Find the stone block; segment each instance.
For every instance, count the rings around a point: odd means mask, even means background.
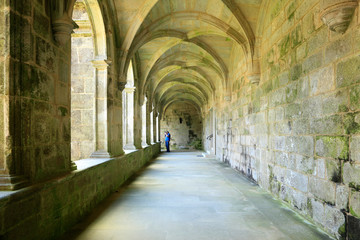
[[[341,91],[336,91],[336,92],[329,95],[324,96],[323,98],[322,105],[322,111],[325,115],[343,112],[347,112],[349,109],[348,104],[348,100],[349,96],[348,91],[340,90]]]
[[[302,104],[298,103],[294,103],[286,105],[285,110],[285,119],[295,119],[299,118],[303,116],[303,113],[302,108],[303,108]]]
[[[359,110],[360,108],[360,85],[355,85],[357,86],[353,86],[350,90],[350,109],[353,111]]]
[[[333,116],[328,116],[321,118],[315,118],[310,120],[310,133],[315,134],[339,134],[343,134],[344,130],[343,129],[342,117],[338,115],[331,115]]]
[[[358,112],[354,113],[349,113],[345,115],[344,115],[343,119],[345,131],[346,134],[355,134],[360,133],[360,113]]]
[[[334,235],[339,238],[340,236],[338,232],[340,227],[344,225],[345,223],[345,217],[343,213],[338,209],[334,207],[329,205],[325,205],[325,220],[326,218],[325,225],[326,229],[327,229]]]
[[[314,35],[310,38],[309,39],[308,44],[309,48],[309,52],[312,53],[317,51],[322,48],[327,41],[328,37],[328,30],[325,28],[323,28]]]
[[[317,177],[325,179],[326,167],[325,162],[326,164],[326,160],[321,158],[317,158],[319,159],[316,159],[316,165],[315,174]]]
[[[341,184],[337,184],[336,189],[336,207],[339,209],[343,209],[347,210],[348,209],[349,195],[349,187],[345,185]]]
[[[301,173],[306,174],[314,174],[315,172],[315,162],[313,157],[306,157],[301,155],[295,154],[294,153],[291,157],[295,159],[296,165],[296,170]]]
[[[291,170],[287,170],[286,172],[286,176],[285,183],[290,186],[305,193],[306,192],[308,191],[308,176]]]
[[[291,152],[307,156],[313,156],[314,154],[314,140],[312,136],[294,136],[292,137],[287,137],[286,140],[286,146],[285,150]]]
[[[360,186],[360,165],[352,164],[349,162],[345,162],[343,165],[343,182],[348,185],[350,184],[352,186]]]
[[[298,64],[294,66],[290,69],[290,79],[293,81],[295,81],[299,79],[302,75],[302,65],[300,64]]]
[[[332,66],[330,64],[330,66],[320,69],[316,71],[309,76],[310,80],[310,95],[312,96],[327,92],[333,90],[334,90],[335,86],[334,71]]]
[[[87,109],[91,109],[93,108],[94,96],[91,94],[76,94],[78,95],[73,95],[71,100],[72,108],[73,109],[83,109],[81,110]]]
[[[323,115],[322,110],[322,98],[321,96],[317,96],[315,97],[314,97],[304,100],[302,109],[303,113],[303,117],[311,119],[316,118],[317,118]]]
[[[325,64],[326,64],[337,61],[339,59],[349,54],[352,49],[351,36],[349,33],[348,35],[344,35],[344,37],[340,38],[340,39],[333,42],[326,48],[325,53]]]
[[[55,50],[50,43],[46,41],[41,38],[37,37],[36,40],[36,63],[54,73],[57,68],[57,63],[56,54]]]
[[[322,52],[320,52],[306,58],[303,63],[302,66],[302,70],[304,75],[305,75],[322,66],[323,64],[323,56]]]
[[[351,215],[355,216],[356,217],[360,217],[360,192],[358,191],[352,190],[350,193],[350,201],[349,206]]]
[[[360,163],[360,136],[352,136],[350,142],[350,160],[355,162],[356,163]]]
[[[337,64],[336,79],[336,85],[338,88],[348,86],[360,82],[360,56],[356,56],[345,60]]]
[[[325,214],[325,209],[324,204],[314,199],[310,199],[309,201],[308,199],[308,208],[310,208],[311,213],[314,220],[318,223],[319,223],[324,226],[325,224],[326,219]]]
[[[329,157],[339,159],[348,159],[349,150],[348,145],[348,137],[330,136],[321,136],[316,138],[316,153],[318,156],[325,157]]]
[[[34,8],[33,15],[33,27],[36,33],[45,38],[49,38],[50,32],[50,20],[45,16],[36,8]]]
[[[309,134],[309,130],[310,128],[309,123],[309,119],[295,119],[292,121],[293,133],[295,135],[300,135]]]
[[[333,182],[320,179],[319,179],[315,177],[309,177],[309,192],[311,192],[314,196],[327,203],[329,203],[333,205],[335,204],[335,198],[336,186]]]

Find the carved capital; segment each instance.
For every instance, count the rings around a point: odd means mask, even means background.
[[[52,28],[54,36],[55,41],[60,45],[64,45],[69,41],[71,37],[71,33],[73,32],[73,29],[77,28],[77,26],[75,22],[71,19],[64,15],[63,17],[59,19],[55,19],[52,23]]]
[[[322,0],[321,4],[321,8],[320,17],[324,23],[324,24],[328,26],[330,30],[336,32],[341,33],[345,33],[352,20],[353,15],[355,10],[358,5],[358,0]]]
[[[100,70],[106,70],[109,65],[107,61],[105,60],[93,60],[92,63],[95,69]]]
[[[134,93],[136,89],[135,87],[125,87],[124,91],[127,93]]]

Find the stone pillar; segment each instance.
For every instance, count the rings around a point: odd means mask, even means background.
[[[154,112],[153,117],[154,117],[153,122],[154,123],[153,126],[153,131],[154,131],[153,135],[154,139],[154,143],[156,143],[158,140],[158,113],[156,112]]]
[[[141,107],[139,103],[139,91],[137,90],[135,90],[134,99],[134,144],[137,150],[138,149],[142,149],[142,111]],[[139,81],[134,81],[137,82]]]
[[[152,108],[150,101],[147,101],[146,104],[146,141],[147,145],[151,145],[152,141],[151,136],[152,129],[151,125],[152,123],[151,119],[152,113],[151,114]]]
[[[96,70],[96,74],[95,79],[96,77],[95,96],[95,115],[94,119],[95,123],[95,148],[96,146],[95,152],[91,154],[91,158],[106,158],[110,157],[108,146],[108,129],[107,122],[108,124],[107,117],[108,116],[107,109],[107,69],[110,63],[105,60],[92,60],[93,65]]]
[[[141,116],[142,120],[141,133],[141,143],[143,147],[144,147],[148,146],[147,139],[147,101],[146,98],[141,108]]]
[[[135,87],[125,87],[124,92],[125,90],[125,96],[126,100],[125,105],[125,109],[123,109],[123,114],[125,113],[126,114],[124,120],[124,128],[125,134],[122,135],[125,136],[123,148],[126,150],[133,150],[137,148],[134,145],[134,97]]]

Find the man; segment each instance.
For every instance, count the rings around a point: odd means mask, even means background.
[[[169,144],[171,137],[170,133],[168,132],[170,131],[165,131],[165,143],[167,151],[168,152],[170,152],[170,148]]]

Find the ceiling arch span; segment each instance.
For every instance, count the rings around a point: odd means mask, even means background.
[[[167,66],[174,61],[178,60],[178,58],[182,59],[187,58],[186,62],[184,61],[187,67],[188,66],[195,66],[207,68],[209,71],[213,71],[218,76],[220,80],[220,84],[224,87],[226,86],[225,79],[223,74],[220,68],[214,63],[210,60],[198,54],[192,52],[186,51],[187,52],[181,51],[179,51],[163,58],[159,58],[152,68],[151,69],[148,74],[145,74],[143,79],[142,86],[143,87],[145,88],[146,83],[150,80],[151,80],[150,76],[151,76],[164,67]]]
[[[181,73],[175,73],[172,75],[168,75],[155,83],[152,88],[153,90],[151,96],[155,96],[158,91],[163,87],[163,85],[169,82],[186,82],[195,86],[206,95],[208,99],[213,96],[213,92],[207,82],[203,79],[191,73],[184,71],[179,72]]]
[[[148,26],[144,27],[144,28],[141,32],[137,34],[141,38],[152,32],[153,32],[165,22],[172,21],[178,21],[182,19],[197,21],[199,21],[210,24],[210,25],[215,27],[239,44],[241,45],[244,51],[246,56],[251,52],[248,45],[249,41],[246,37],[242,36],[239,32],[226,23],[220,19],[208,14],[203,12],[189,11],[181,11],[179,12],[174,12],[170,14],[164,16],[153,22]],[[128,53],[131,45],[122,51],[127,55],[122,57],[120,66],[123,73],[125,68],[128,57]]]
[[[188,63],[184,61],[179,61],[175,60],[175,61],[168,62],[164,61],[160,64],[156,66],[158,68],[153,75],[149,75],[149,79],[154,78],[160,80],[173,71],[180,70],[181,70],[185,71],[189,73],[193,76],[195,76],[202,80],[202,82],[203,82],[211,88],[214,97],[214,94],[217,86],[221,85],[221,83],[216,84],[216,81],[201,68],[197,66],[192,66]],[[140,103],[142,106],[144,99],[144,94],[147,90],[149,86],[150,82],[150,81],[145,82],[144,87],[140,87]],[[164,75],[157,76],[156,73],[158,73],[159,73],[161,69],[165,69],[166,68],[170,68],[169,71],[165,71]]]
[[[164,116],[167,111],[171,106],[172,105],[180,102],[187,103],[193,106],[199,113],[199,115],[202,115],[202,111],[200,106],[197,105],[194,101],[186,99],[174,99],[174,100],[166,104],[159,112],[160,117],[161,119],[163,115]]]
[[[193,102],[193,103],[199,110],[199,112],[202,112],[202,106],[203,106],[195,96],[187,94],[178,94],[170,97],[165,101],[161,102],[159,106],[160,108],[158,109],[162,110],[166,110],[168,105],[172,102],[177,101],[189,101]]]
[[[176,49],[178,46],[179,42],[175,41],[167,45],[166,45],[161,48],[153,55],[151,59],[148,63],[145,69],[145,73],[143,75],[143,81],[147,82],[148,77],[153,70],[154,66],[164,59],[168,61],[178,58],[190,58],[189,62],[196,61],[198,65],[206,67],[213,70],[223,81],[223,87],[228,79],[228,70],[225,64],[217,54],[209,46],[208,48],[204,42],[203,47],[199,47],[202,51],[205,47],[208,50],[203,50],[207,53],[204,57],[198,53],[187,50],[180,50]],[[207,51],[211,51],[211,54],[207,52]],[[183,43],[181,44],[187,44]],[[188,44],[192,43],[187,43]]]
[[[187,91],[192,92],[195,94],[204,102],[208,102],[208,97],[209,97],[206,92],[205,93],[203,89],[201,89],[196,85],[192,84],[188,82],[181,82],[181,78],[171,82],[164,83],[161,88],[157,88],[157,89],[154,95],[155,102],[158,102],[167,91],[172,91],[172,90],[181,88],[181,90],[189,90]]]
[[[129,52],[129,58],[126,60],[125,67],[126,70],[133,55],[144,45],[150,42],[155,39],[168,37],[173,38],[179,39],[182,41],[175,41],[168,45],[163,47],[162,52],[165,52],[173,46],[177,45],[177,44],[186,42],[194,44],[199,47],[206,51],[210,56],[212,56],[219,65],[224,73],[227,80],[229,72],[227,66],[223,60],[215,50],[208,44],[196,37],[201,36],[201,34],[196,35],[191,38],[189,38],[187,33],[171,29],[167,30],[159,30],[152,33],[148,33],[148,35],[143,37],[136,37],[132,46]],[[204,35],[206,34],[209,35],[207,31],[203,31]],[[214,35],[225,36],[220,34],[212,34]]]
[[[187,99],[191,99],[198,103],[199,106],[204,106],[206,102],[203,99],[199,98],[199,96],[193,92],[177,88],[177,89],[174,90],[172,89],[167,90],[162,96],[162,97],[156,105],[163,106],[168,102],[173,99],[178,98]]]

